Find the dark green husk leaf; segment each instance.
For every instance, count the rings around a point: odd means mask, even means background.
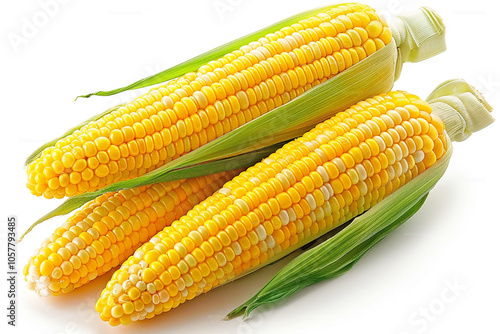
[[[293,294],[303,288],[326,279],[341,276],[349,271],[361,258],[368,251],[384,238],[402,225],[418,211],[425,201],[428,194],[426,194],[406,210],[392,223],[363,242],[337,260],[325,266],[323,270],[326,274],[316,276],[299,284],[282,285],[282,291],[277,291],[273,298],[265,302],[259,301],[259,297],[256,295],[242,305],[235,309],[227,315],[227,318],[232,318],[243,315],[246,317],[255,309],[260,306],[269,302],[275,302]],[[305,256],[309,255],[305,253]]]

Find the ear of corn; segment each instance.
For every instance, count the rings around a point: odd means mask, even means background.
[[[196,73],[189,73],[172,82],[154,88],[147,94],[96,121],[88,124],[44,151],[38,159],[28,165],[28,187],[33,194],[60,198],[98,189],[115,182],[140,176],[240,126],[299,95],[363,59],[391,42],[391,32],[387,25],[374,11],[363,5],[350,5],[323,12],[321,17],[315,16],[285,28],[199,68]]]
[[[369,36],[362,46],[355,46],[348,52],[353,57],[355,51],[363,55],[362,49],[369,56],[339,73],[338,61],[340,56],[347,53],[340,51],[310,63],[308,69],[313,73],[317,73],[326,60],[332,67],[323,68],[323,83],[313,88],[313,82],[305,84],[311,86],[311,91],[294,98],[294,94],[277,95],[271,104],[274,108],[248,123],[244,123],[234,130],[205,144],[202,149],[197,149],[178,157],[153,171],[130,180],[119,181],[92,193],[87,193],[82,196],[75,196],[60,207],[40,219],[37,223],[54,216],[72,211],[86,201],[90,200],[106,192],[132,187],[183,177],[179,170],[186,173],[206,162],[223,159],[288,140],[300,135],[335,112],[346,108],[360,98],[371,96],[389,90],[393,83],[397,54],[394,41],[382,47],[384,36],[374,37],[382,31],[388,32],[383,22],[371,21],[364,28]],[[407,32],[409,26],[414,27],[430,25],[434,28],[437,15],[430,11],[421,11],[420,19],[399,27],[404,30],[398,33],[397,45],[411,45],[411,49],[419,47]],[[320,25],[312,30],[319,31],[340,20],[347,26],[346,19],[341,15],[336,19],[328,21],[323,14],[309,20]],[[358,13],[353,7],[347,9],[343,7],[345,11],[354,10],[354,13],[348,13],[346,17],[351,19],[352,23],[359,22],[354,18],[375,17],[374,11],[366,7]],[[274,82],[294,77],[292,73],[301,73],[297,66],[294,70],[289,70],[286,75],[280,74],[280,79],[275,75],[271,81],[262,82],[259,86],[254,86],[255,93],[267,83],[275,86]],[[439,37],[445,32],[442,25],[425,35],[440,42],[435,45],[436,49],[443,50],[443,45]],[[360,29],[350,29],[326,41],[335,41],[343,45],[342,38],[347,38],[344,34],[356,36],[354,33],[363,35]],[[382,48],[371,54],[365,50],[371,44],[370,39]],[[288,53],[293,58],[308,49],[303,46]],[[260,101],[258,104],[267,111],[269,103]],[[218,172],[206,166],[203,173]],[[166,85],[169,87],[177,87],[176,81]],[[201,133],[207,134],[209,129],[217,129],[211,126]],[[285,29],[276,35],[285,33],[290,30]],[[285,43],[286,38],[274,42]],[[264,39],[276,38],[271,35]],[[248,52],[244,47],[240,52]],[[187,143],[184,139],[184,147],[188,147]],[[255,163],[260,157],[256,155]],[[193,75],[188,75],[190,81]],[[231,117],[238,117],[234,113]],[[199,76],[205,78],[206,74]],[[237,115],[242,115],[241,110]],[[255,50],[260,50],[258,46]]]
[[[227,316],[232,317],[242,315],[248,316],[252,310],[262,305],[274,302],[292,294],[304,287],[329,278],[341,275],[348,271],[357,261],[367,251],[379,240],[394,230],[406,220],[401,218],[419,209],[427,195],[445,172],[449,162],[452,152],[450,143],[445,153],[433,166],[366,212],[358,217],[343,230],[322,244],[302,254],[285,266],[256,294],[246,302]],[[474,88],[461,79],[455,79],[444,82],[435,89],[427,99],[432,109],[431,115],[435,115],[443,120],[447,135],[447,140],[462,141],[472,133],[480,130],[493,122],[491,114],[491,107]]]
[[[305,287],[330,278],[343,275],[373,246],[408,220],[423,204],[429,192],[446,171],[452,151],[450,147],[439,161],[407,184],[364,213],[357,217],[344,229],[319,245],[303,253],[286,265],[256,294],[246,302],[228,314],[227,318],[231,318],[242,315],[246,317],[257,307],[285,298]]]
[[[231,171],[179,181],[167,182],[105,194],[88,203],[71,217],[46,240],[25,267],[24,274],[29,287],[41,296],[56,295],[69,292],[103,274],[120,264],[134,252],[138,247],[164,228],[183,215],[236,175],[236,171]]]
[[[197,148],[302,95],[308,90],[351,69],[355,70],[363,64],[366,69],[363,76],[351,85],[337,81],[337,85],[349,92],[356,90],[357,94],[343,93],[335,104],[344,109],[359,98],[387,91],[392,85],[394,78],[396,51],[387,49],[391,43],[391,31],[374,10],[358,3],[334,7],[265,36],[199,68],[196,74],[192,72],[153,89],[148,93],[75,131],[44,150],[28,167],[28,187],[33,194],[49,198],[71,196],[100,189],[117,181],[130,179],[147,173]],[[291,127],[266,137],[282,141],[296,136],[299,130]],[[306,125],[314,124],[326,117],[319,110],[315,117],[310,117]],[[389,59],[382,62],[375,60],[375,54],[383,49]],[[315,100],[319,91],[314,94],[305,94],[302,104]],[[258,137],[260,146],[269,145],[267,138]],[[430,24],[426,15],[419,24]],[[444,31],[433,31],[438,36]],[[282,120],[290,117],[284,114]],[[254,130],[259,124],[253,124]]]
[[[319,125],[299,138],[287,144],[261,162],[241,173],[217,192],[143,245],[116,271],[96,304],[102,319],[113,325],[149,318],[176,307],[200,294],[259,268],[286,255],[372,207],[433,165],[446,153],[449,147],[441,120],[432,114],[430,106],[416,96],[402,92],[391,92],[362,101]],[[177,253],[174,263],[164,254]],[[129,288],[120,290],[125,285]]]

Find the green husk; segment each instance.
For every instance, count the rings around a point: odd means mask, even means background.
[[[445,154],[431,167],[364,213],[356,218],[352,223],[330,239],[298,256],[284,267],[255,295],[246,302],[228,314],[229,318],[241,315],[248,316],[252,310],[264,304],[275,302],[290,295],[307,286],[329,278],[339,276],[347,272],[359,259],[365,253],[379,241],[395,229],[415,213],[422,204],[429,192],[446,171],[452,152],[451,141],[447,138],[449,147]],[[270,259],[271,263],[275,259]]]
[[[397,16],[391,25],[391,29],[398,48],[398,58],[395,79],[399,77],[404,62],[418,62],[436,55],[446,50],[445,41],[445,27],[441,18],[435,11],[428,7],[421,7],[419,10]],[[303,12],[278,22],[255,32],[234,40],[149,77],[144,78],[124,87],[82,95],[77,97],[87,98],[94,95],[99,96],[108,96],[131,90],[147,87],[166,82],[190,72],[196,71],[200,66],[217,59],[249,43],[287,26],[331,8],[343,5],[349,5],[349,3],[326,6]]]
[[[494,122],[494,118],[491,114],[492,108],[477,90],[462,79],[454,79],[443,82],[428,96],[427,101],[431,106],[434,114],[440,117],[444,124],[448,134],[452,141],[462,141],[468,138],[471,134],[484,128]]]
[[[407,209],[392,223],[363,242],[361,243],[336,261],[326,265],[323,269],[326,275],[315,277],[315,280],[319,281],[340,276],[348,272],[361,258],[367,252],[379,242],[402,225],[419,210],[427,198],[428,194],[426,194]],[[250,314],[252,310],[262,305],[257,302],[258,298],[256,294],[254,297],[232,311],[227,316],[227,320],[235,317],[244,315],[245,318]],[[290,295],[302,288],[315,283],[314,281],[304,281],[303,284],[290,287],[283,285],[283,292],[277,292],[272,301],[277,301]],[[304,256],[312,255],[306,252]],[[312,248],[310,251],[313,252]]]
[[[86,125],[92,121],[95,121],[104,116],[116,110],[122,106],[121,104],[108,109],[101,113],[90,118],[74,127],[67,131],[62,135],[44,144],[34,151],[26,160],[24,164],[25,166],[37,159],[41,154],[43,150],[49,147],[54,145],[57,141],[65,137],[70,135],[77,130]]]
[[[395,78],[399,78],[403,62],[419,62],[432,57],[446,50],[445,37],[445,26],[440,16],[433,10],[427,7],[420,7],[418,10],[400,15],[394,18],[390,25],[393,37],[398,48],[398,59]]]
[[[129,85],[119,88],[107,91],[100,91],[84,95],[78,96],[79,97],[87,98],[93,95],[102,96],[108,96],[120,93],[125,91],[142,88],[165,82],[183,75],[189,72],[197,71],[199,67],[209,62],[217,59],[251,42],[259,39],[270,33],[272,33],[299,21],[324,11],[330,8],[334,8],[343,4],[335,4],[302,12],[259,30],[227,43],[188,60],[156,74],[142,79]]]

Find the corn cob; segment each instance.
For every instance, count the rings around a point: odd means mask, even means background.
[[[69,292],[105,273],[125,260],[141,245],[153,236],[214,192],[235,175],[236,171],[231,171],[184,180],[166,182],[105,194],[88,203],[73,215],[46,240],[24,268],[24,274],[29,287],[41,296],[56,295]]]
[[[432,114],[443,121],[448,144],[444,153],[431,167],[376,205],[352,220],[348,226],[332,236],[327,234],[319,238],[320,244],[311,248],[288,263],[251,298],[228,314],[229,318],[242,315],[246,317],[254,310],[263,305],[276,302],[299,291],[309,285],[331,278],[343,275],[351,269],[367,251],[409,219],[421,207],[431,190],[446,172],[453,150],[452,141],[463,141],[473,133],[481,130],[494,122],[491,112],[492,108],[478,91],[461,79],[453,79],[441,83],[426,99],[432,109]]]
[[[96,121],[91,122],[44,150],[38,158],[27,166],[28,187],[33,194],[48,198],[69,196],[99,189],[114,182],[142,175],[208,142],[293,99],[313,87],[352,66],[391,42],[391,32],[384,20],[370,7],[359,4],[349,4],[335,7],[267,35],[219,59],[200,67],[196,73],[189,73],[164,85],[153,88],[150,92],[125,105]]]
[[[362,101],[317,126],[303,136],[289,143],[261,162],[241,173],[214,194],[157,234],[135,252],[113,275],[95,306],[102,319],[116,325],[153,317],[216,287],[280,258],[368,209],[434,164],[448,148],[442,121],[433,114],[430,106],[416,96],[402,92],[391,92]]]

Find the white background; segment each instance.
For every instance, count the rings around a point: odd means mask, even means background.
[[[93,305],[110,274],[68,295],[52,298],[40,298],[26,288],[23,278],[19,276],[18,295],[18,327],[14,329],[6,325],[6,253],[4,221],[10,213],[18,216],[20,234],[36,219],[58,205],[59,201],[33,197],[27,189],[24,159],[37,147],[70,127],[116,103],[130,100],[136,93],[126,93],[115,97],[72,100],[79,94],[118,87],[159,71],[221,44],[304,10],[326,5],[329,1],[210,0],[204,1],[67,1],[52,9],[52,16],[43,23],[43,1],[26,0],[13,2],[3,1],[0,9],[1,85],[1,188],[0,305],[1,333],[69,333],[291,333],[310,332],[409,334],[418,333],[499,333],[498,321],[500,292],[498,263],[500,226],[497,209],[500,202],[499,162],[500,121],[461,143],[457,143],[449,169],[418,214],[371,251],[345,276],[310,287],[244,322],[239,319],[222,321],[223,316],[251,296],[283,265],[283,261],[191,301],[168,313],[129,327],[112,328],[98,318]],[[390,16],[426,3],[441,14],[447,26],[448,51],[424,63],[406,64],[395,89],[407,90],[424,98],[439,82],[460,76],[478,87],[494,107],[500,105],[498,5],[493,1],[401,1],[373,0],[369,4]],[[34,250],[64,220],[59,217],[37,228],[18,247],[18,261],[20,270]],[[36,20],[41,26],[16,49],[7,36],[21,35],[23,26]],[[455,293],[447,291],[449,284],[459,284],[459,289]],[[419,313],[431,307],[428,320]],[[225,11],[217,10],[216,5],[225,6]]]

